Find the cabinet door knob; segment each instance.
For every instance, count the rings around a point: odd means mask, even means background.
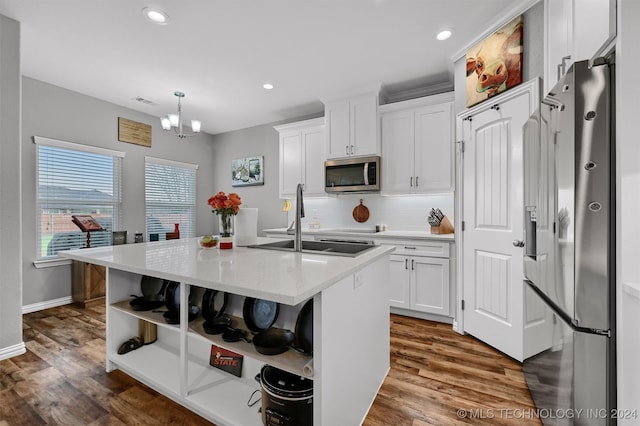
[[[522,240],[514,240],[513,242],[513,246],[518,247],[523,247],[525,246],[525,242]]]

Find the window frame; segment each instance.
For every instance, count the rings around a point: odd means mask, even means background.
[[[189,163],[148,156],[145,156],[145,168],[144,177],[145,181],[144,188],[145,212],[145,237],[148,242],[150,238],[149,222],[148,218],[150,207],[158,209],[159,207],[180,206],[188,210],[187,216],[189,217],[189,223],[180,222],[180,238],[195,237],[195,231],[197,220],[197,170],[200,168],[198,164]],[[193,185],[191,197],[192,203],[157,203],[149,202],[147,193],[149,180],[148,169],[148,165],[157,166],[164,166],[177,169],[182,169],[182,173],[185,171],[192,171],[192,185]],[[164,240],[167,236],[160,233],[159,240]],[[165,232],[172,232],[174,229],[165,228]]]
[[[108,202],[97,200],[75,200],[69,205],[71,210],[78,206],[104,206],[112,209],[112,224],[113,230],[119,229],[122,217],[122,192],[123,160],[125,156],[125,152],[89,145],[38,136],[33,136],[33,141],[36,146],[35,177],[35,189],[36,213],[35,224],[36,228],[35,237],[36,248],[34,266],[39,267],[70,263],[68,259],[62,259],[57,255],[42,255],[42,216],[39,211],[48,204],[61,204],[52,199],[41,198],[40,182],[41,168],[40,170],[41,147],[55,148],[82,153],[94,154],[113,158],[112,186],[115,199]]]

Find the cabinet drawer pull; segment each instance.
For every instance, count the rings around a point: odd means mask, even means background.
[[[404,246],[404,249],[411,250],[415,250],[418,248],[415,246]]]

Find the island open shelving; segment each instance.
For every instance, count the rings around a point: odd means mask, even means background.
[[[246,402],[260,386],[255,377],[266,364],[313,380],[313,409],[315,425],[356,424],[362,423],[389,368],[388,256],[392,248],[377,247],[355,258],[314,254],[283,252],[236,247],[226,251],[200,249],[195,238],[66,251],[64,257],[106,266],[107,288],[106,371],[119,369],[218,425],[240,426],[261,425],[260,404],[249,407]],[[245,328],[242,317],[242,302],[246,296],[280,302],[280,314],[275,326],[294,330],[297,314],[308,299],[313,298],[313,357],[290,349],[282,354],[270,356],[258,353],[253,344],[242,341],[234,343],[224,342],[219,335],[210,335],[203,330],[203,318],[187,321],[190,289],[199,290],[207,288],[227,292],[230,296],[227,313],[233,315],[236,327]],[[129,304],[132,294],[139,294],[143,274],[181,283],[179,325],[167,324],[161,311],[134,311]],[[243,355],[242,376],[238,377],[209,365],[212,344]],[[157,324],[157,341],[121,355],[117,351],[122,343],[137,335],[140,319]]]

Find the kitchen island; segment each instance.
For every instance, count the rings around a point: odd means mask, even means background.
[[[84,249],[62,252],[61,256],[106,267],[107,330],[106,335],[106,370],[119,369],[218,425],[260,425],[259,404],[249,408],[247,402],[254,391],[261,388],[254,378],[263,365],[267,364],[313,380],[313,413],[315,425],[357,425],[363,421],[389,368],[389,305],[388,301],[389,247],[375,247],[355,257],[267,250],[239,247],[229,250],[199,248],[197,238]],[[188,322],[189,299],[206,289],[214,289],[229,295],[226,311],[243,327],[243,301],[248,297],[280,303],[280,313],[274,326],[293,330],[298,314],[307,300],[313,299],[313,357],[290,349],[281,355],[264,355],[257,352],[252,344],[243,341],[234,343],[223,342],[219,335],[210,335],[204,332],[201,318]],[[140,284],[143,274],[181,283],[179,325],[167,324],[161,312],[135,311],[128,305],[132,295],[140,293]],[[212,344],[245,355],[240,378],[209,365]],[[157,324],[157,341],[122,355],[117,354],[120,344],[137,335],[139,319]]]

